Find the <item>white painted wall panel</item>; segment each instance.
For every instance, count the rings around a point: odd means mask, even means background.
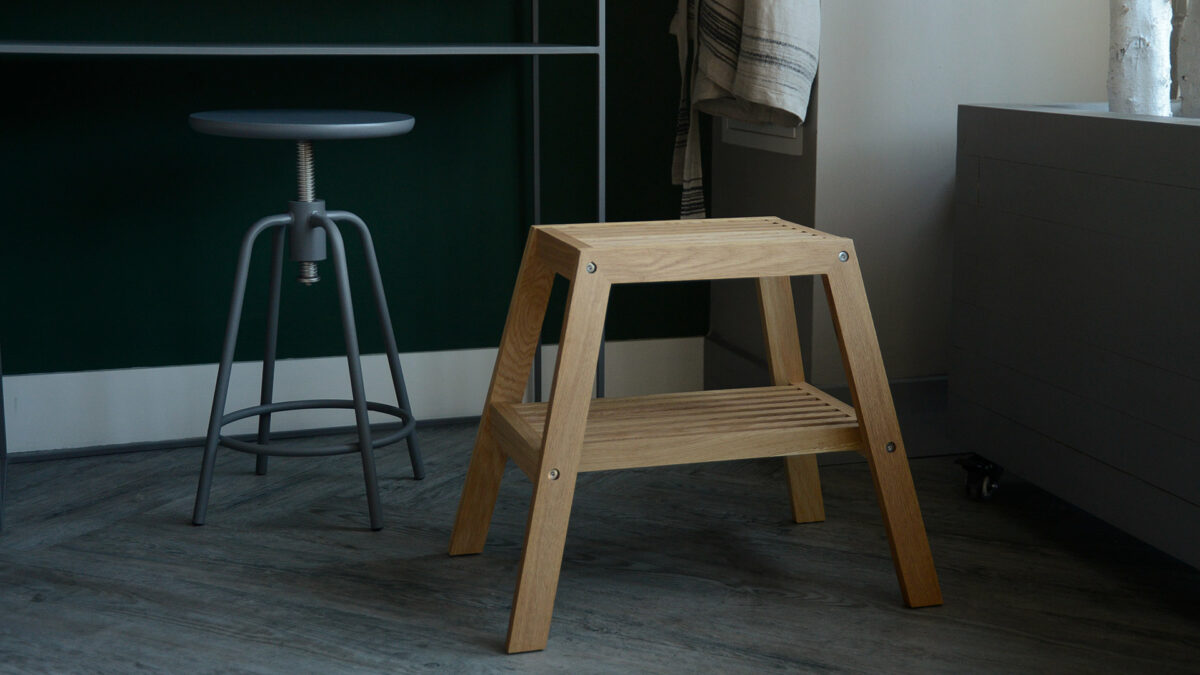
[[[807,145],[815,154],[815,178],[805,178],[803,161],[785,163],[754,150],[717,151],[714,172],[714,204],[721,204],[722,215],[765,215],[764,204],[778,212],[778,198],[763,199],[764,192],[802,203],[815,199],[814,226],[855,239],[888,370],[893,379],[945,374],[948,369],[948,332],[951,286],[950,259],[957,106],[963,103],[1049,103],[1105,100],[1108,51],[1108,3],[1103,0],[836,0],[822,3],[822,39],[815,116],[818,120],[815,142]],[[812,379],[822,385],[845,382],[820,286],[816,286]],[[744,185],[752,174],[757,186],[741,195],[722,192],[732,185]]]

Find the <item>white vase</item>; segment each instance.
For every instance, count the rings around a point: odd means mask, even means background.
[[[1111,112],[1171,116],[1170,95],[1171,76],[1170,69],[1170,41],[1172,14],[1171,0],[1110,0],[1110,42],[1108,88],[1109,108]],[[1184,48],[1181,40],[1181,56]]]

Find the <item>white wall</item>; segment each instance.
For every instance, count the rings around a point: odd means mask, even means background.
[[[855,239],[890,378],[894,379],[942,374],[948,370],[948,330],[951,290],[951,227],[956,145],[956,106],[962,103],[1045,103],[1105,100],[1108,39],[1108,3],[1103,0],[831,0],[822,3],[822,28],[818,95],[815,187],[805,184],[800,162],[768,179],[777,191],[798,195],[815,189],[814,226]],[[819,283],[816,287],[812,379],[825,385],[845,381]],[[715,191],[723,189],[720,177],[755,168],[744,165],[715,167]],[[757,204],[722,196],[748,214],[761,215]],[[743,163],[757,151],[724,155]]]
[[[13,453],[196,438],[205,434],[217,369],[216,364],[9,376],[4,377],[4,402],[9,452]],[[496,348],[401,354],[401,361],[414,414],[421,420],[480,415],[497,352]],[[607,342],[606,393],[614,397],[701,389],[703,339],[694,337]],[[345,357],[280,360],[276,370],[275,400],[351,397]],[[272,428],[280,431],[353,425],[352,410],[286,412],[272,417]],[[257,404],[262,363],[243,362],[234,365],[226,413]],[[364,381],[368,399],[395,405],[395,398],[385,357],[379,353],[363,356]],[[557,350],[555,345],[544,348],[544,392],[549,393]],[[232,423],[223,430],[227,433],[254,433],[255,418]],[[395,421],[372,413],[372,421]]]
[[[945,373],[948,368],[948,330],[951,290],[951,227],[956,145],[956,106],[962,103],[1044,103],[1105,100],[1108,36],[1108,3],[1101,0],[877,0],[823,2],[819,108],[820,121],[816,177],[815,226],[855,239],[890,376],[895,379]],[[822,383],[844,380],[832,328],[827,320],[814,322],[813,379]]]

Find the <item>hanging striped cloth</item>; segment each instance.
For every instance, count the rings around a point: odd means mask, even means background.
[[[745,122],[793,127],[804,122],[818,61],[820,24],[820,0],[681,0],[669,31],[677,38],[682,83],[672,173],[673,184],[682,185],[681,218],[704,218],[706,213],[703,195],[698,111]]]

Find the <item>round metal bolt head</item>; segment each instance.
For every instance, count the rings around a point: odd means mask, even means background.
[[[560,474],[558,469],[551,469],[548,473],[548,478],[551,480],[557,480]]]
[[[838,257],[839,261],[843,262],[847,262],[849,259],[849,255],[847,251],[842,251],[838,253]]]
[[[596,272],[597,268],[596,264],[593,262],[589,262],[586,266],[586,270],[589,274]]]
[[[888,453],[892,453],[896,451],[896,444],[893,442],[888,442],[885,447],[885,448]]]

